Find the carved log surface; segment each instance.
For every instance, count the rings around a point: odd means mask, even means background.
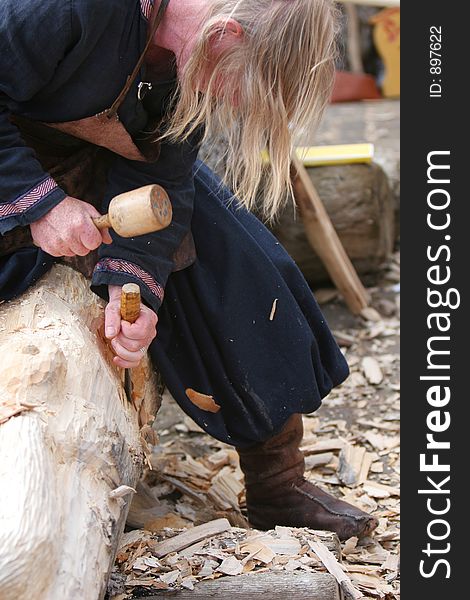
[[[134,371],[136,397],[133,407],[127,402],[120,380],[121,374],[111,363],[112,355],[99,330],[103,324],[103,302],[90,292],[88,282],[69,267],[58,265],[20,299],[0,305],[0,401],[4,406],[3,415],[16,403],[18,413],[0,424],[0,595],[3,600],[33,599],[37,600],[100,599],[104,596],[118,538],[123,530],[131,496],[109,498],[109,492],[122,485],[135,486],[141,474],[144,457],[141,442],[141,432],[156,413],[158,396],[149,363]]]

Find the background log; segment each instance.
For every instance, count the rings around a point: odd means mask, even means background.
[[[308,168],[307,171],[329,216],[343,246],[348,256],[359,274],[374,272],[392,251],[394,242],[394,208],[387,177],[379,165],[356,164],[352,165],[329,166]],[[324,265],[309,243],[300,215],[294,213],[293,207],[288,207],[283,212],[272,230],[302,271],[308,282],[320,282],[329,279]]]
[[[284,572],[276,573],[257,573],[221,578],[217,580],[199,582],[192,591],[183,590],[175,592],[163,592],[155,596],[145,596],[146,600],[159,600],[167,598],[174,598],[178,600],[195,600],[213,598],[228,598],[235,600],[243,600],[269,597],[270,600],[284,600],[289,597],[298,600],[340,600],[339,587],[334,577],[328,573],[302,573],[296,572],[288,573]]]
[[[398,239],[399,229],[400,195],[400,102],[396,100],[372,100],[374,101],[346,102],[329,105],[318,131],[307,132],[298,141],[298,146],[311,145],[360,143],[366,142],[374,144],[374,162],[383,169],[388,179],[392,194],[392,198],[395,215],[395,239]],[[368,10],[364,7],[358,7],[358,10]]]
[[[149,362],[133,371],[136,398],[133,406],[127,401],[121,383],[121,372],[111,362],[112,354],[102,335],[104,303],[90,292],[88,281],[69,267],[56,265],[38,284],[19,299],[0,305],[0,396],[4,415],[16,405],[18,414],[0,423],[0,595],[3,600],[33,599],[38,600],[62,600],[72,598],[95,600],[103,598],[119,537],[124,527],[131,495],[110,497],[110,492],[120,486],[135,487],[141,474],[144,458],[140,436],[150,431],[149,424],[156,414],[158,397]]]

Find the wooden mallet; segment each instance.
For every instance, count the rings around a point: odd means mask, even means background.
[[[172,207],[166,191],[159,185],[153,184],[123,193],[114,197],[110,202],[107,214],[92,220],[98,229],[113,228],[116,233],[122,237],[128,238],[162,230],[170,224],[172,217]]]
[[[172,218],[172,207],[166,191],[160,185],[155,184],[146,186],[115,196],[111,201],[106,215],[93,219],[94,224],[99,229],[112,227],[119,236],[128,238],[158,231],[168,226]],[[141,299],[139,286],[133,283],[129,283],[122,286],[120,311],[122,319],[133,324],[139,316]],[[124,386],[127,398],[132,403],[132,383],[130,369],[125,369],[124,376]]]
[[[133,283],[127,283],[122,286],[120,310],[122,319],[130,323],[134,323],[138,319],[140,312],[140,306],[141,302],[140,289],[138,285]],[[129,402],[132,402],[132,383],[130,369],[126,368],[124,372],[124,388]]]

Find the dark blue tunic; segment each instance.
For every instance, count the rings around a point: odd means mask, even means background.
[[[292,413],[307,413],[317,409],[323,397],[349,374],[347,365],[303,276],[275,238],[254,216],[230,203],[230,194],[203,164],[195,161],[197,152],[195,144],[163,145],[156,163],[143,163],[115,156],[110,167],[103,211],[112,196],[149,183],[159,183],[169,192],[175,217],[171,226],[160,232],[127,240],[114,235],[112,245],[100,248],[100,258],[93,275],[93,289],[106,299],[107,284],[139,283],[145,300],[159,313],[158,335],[149,350],[168,387],[180,406],[204,429],[219,439],[242,447],[267,439],[280,429]],[[144,47],[151,5],[150,0],[42,0],[36,3],[23,0],[2,0],[0,7],[0,233],[32,223],[61,201],[66,194],[41,166],[8,117],[12,113],[41,122],[69,121],[91,116],[109,107],[120,91]],[[0,259],[0,298],[7,299],[21,293],[48,269],[54,259],[37,248],[25,248]],[[149,115],[145,105],[137,99],[137,84],[146,77],[143,70],[118,114],[131,135],[145,127]],[[173,253],[190,229],[194,237],[198,260],[190,267],[173,274]],[[212,396],[222,409],[215,414],[198,409],[186,396],[187,387]],[[274,300],[277,307],[272,321],[270,316]]]

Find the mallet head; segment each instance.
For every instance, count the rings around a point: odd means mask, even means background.
[[[156,184],[152,184],[115,196],[110,203],[107,215],[93,220],[96,226],[100,229],[111,226],[119,236],[128,238],[158,231],[166,227],[171,223],[172,215],[172,207],[167,193],[162,187]]]

